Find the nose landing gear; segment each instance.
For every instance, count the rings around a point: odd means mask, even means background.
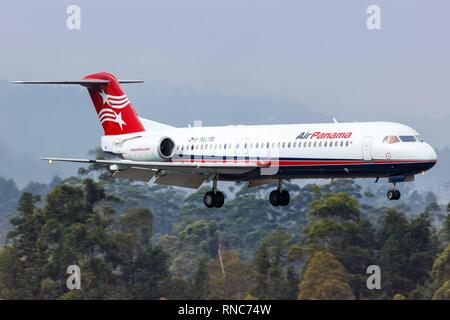
[[[288,191],[284,189],[281,188],[282,180],[281,182],[281,178],[278,183],[278,188],[270,192],[269,200],[272,206],[287,206],[289,203],[290,199],[290,195]]]
[[[387,194],[387,198],[390,200],[399,200],[401,196],[401,194],[399,190],[395,189],[395,185],[394,188],[388,191]]]

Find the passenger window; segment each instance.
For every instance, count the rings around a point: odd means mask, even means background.
[[[346,147],[350,146],[349,145],[349,141],[346,141]]]
[[[294,149],[296,146],[296,142],[294,142],[293,145]]]
[[[340,144],[341,147],[343,147],[343,141],[341,141]]]
[[[291,142],[288,143],[288,148],[292,147],[291,146]]]
[[[268,141],[266,144],[266,148],[269,148],[270,144]]]
[[[317,143],[318,142],[314,142],[314,145],[312,146],[316,147]]]
[[[324,147],[327,147],[327,141],[324,142]]]
[[[285,142],[283,142],[282,145],[283,148],[285,148]]]

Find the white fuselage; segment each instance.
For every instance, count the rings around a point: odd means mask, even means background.
[[[176,128],[165,130],[144,132],[126,135],[102,137],[102,150],[118,154],[125,159],[139,161],[210,161],[215,162],[271,160],[277,163],[280,168],[274,175],[283,175],[290,178],[317,177],[381,177],[403,175],[408,176],[427,170],[433,166],[436,161],[436,153],[428,143],[422,141],[415,130],[405,125],[391,122],[359,122],[354,123],[332,123],[273,125],[262,125]],[[164,138],[169,138],[175,143],[172,154],[169,158],[161,157],[156,145]],[[259,175],[254,173],[250,178],[255,179]]]

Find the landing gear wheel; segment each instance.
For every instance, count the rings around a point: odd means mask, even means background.
[[[271,205],[276,207],[280,205],[280,192],[278,190],[275,190],[271,191],[269,198]]]
[[[283,190],[280,191],[280,202],[279,202],[281,206],[287,206],[289,203],[290,199],[290,195],[288,191],[283,189]]]
[[[390,200],[399,200],[401,196],[401,194],[399,190],[394,189],[387,191],[387,198]]]
[[[224,202],[224,194],[222,192],[218,191],[217,191],[215,195],[216,196],[216,200],[215,207],[217,208],[221,208],[223,206]]]
[[[394,200],[395,198],[395,190],[389,190],[387,193],[387,198],[390,200]]]
[[[271,192],[269,198],[271,205],[276,207],[277,206],[287,206],[289,203],[290,199],[290,195],[288,191],[286,190],[280,190],[276,189]]]
[[[206,193],[204,197],[204,204],[207,206],[205,207],[211,208],[215,207],[217,202],[217,198],[216,194],[211,191],[210,191]]]

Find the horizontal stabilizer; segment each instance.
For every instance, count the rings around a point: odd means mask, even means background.
[[[84,79],[82,80],[52,80],[48,81],[44,80],[19,81],[11,81],[11,83],[16,84],[52,84],[69,85],[73,84],[80,85],[87,87],[91,87],[98,86],[107,85],[109,84],[109,80],[96,79]],[[143,83],[145,81],[141,80],[118,80],[120,84],[121,83],[124,84],[139,83]]]

